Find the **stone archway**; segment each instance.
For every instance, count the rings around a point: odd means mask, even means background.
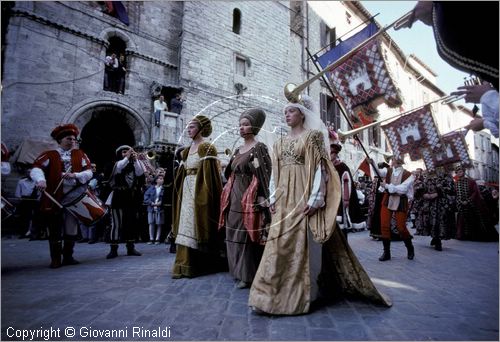
[[[98,104],[87,108],[80,113],[74,122],[77,126],[81,128],[80,138],[81,138],[80,148],[86,152],[92,162],[96,163],[98,170],[108,173],[113,164],[116,160],[115,151],[118,146],[125,145],[135,146],[140,145],[144,145],[146,142],[144,138],[146,135],[144,131],[143,126],[131,112],[122,107],[111,104]]]
[[[135,43],[131,38],[131,37],[124,32],[116,28],[107,28],[100,32],[100,38],[106,41],[110,41],[108,40],[113,37],[117,37],[124,41],[128,49],[135,51],[137,49],[137,45]]]

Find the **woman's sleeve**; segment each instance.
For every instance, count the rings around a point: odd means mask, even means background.
[[[270,177],[269,188],[269,201],[270,205],[272,205],[276,202],[275,191],[276,189],[274,179],[274,173],[272,172]]]
[[[307,204],[311,207],[316,208],[320,208],[325,205],[326,183],[326,170],[323,165],[323,160],[327,158],[323,135],[320,131],[314,131],[311,135],[311,142],[317,156],[318,164],[315,168],[315,173],[310,195]]]
[[[272,162],[267,148],[264,144],[260,143],[255,148],[254,158],[251,163],[251,167],[252,171],[257,178],[258,182],[258,187],[257,196],[267,199],[269,198],[269,188],[270,178],[272,171]]]
[[[324,168],[321,163],[316,169],[311,194],[307,203],[310,207],[317,208],[322,208],[325,204],[324,200],[326,188],[325,176],[326,177]]]

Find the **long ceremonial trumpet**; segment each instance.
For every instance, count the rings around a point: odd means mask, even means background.
[[[343,140],[360,132],[369,128],[375,127],[383,123],[383,122],[391,120],[404,115],[408,113],[409,112],[405,112],[405,113],[396,114],[396,115],[386,118],[382,120],[365,125],[348,131],[344,132],[339,129],[337,132],[337,136],[338,135],[340,140]]]
[[[465,98],[466,94],[461,94],[463,95],[449,95],[442,98],[442,104],[449,104],[451,103]]]
[[[465,96],[463,95],[459,96],[453,95],[449,95],[442,97],[427,103],[423,105],[405,112],[393,115],[393,116],[368,124],[345,132],[338,130],[337,133],[340,139],[343,140],[358,133],[362,131],[370,128],[375,127],[387,121],[403,116],[420,109],[428,105],[436,102],[440,102],[443,104],[448,104],[461,99]]]
[[[389,29],[393,27],[400,27],[410,20],[413,14],[413,9],[392,23],[381,29],[376,33],[372,36],[368,38],[361,43],[352,50],[335,61],[327,66],[317,74],[308,80],[298,86],[293,83],[289,83],[285,85],[284,90],[284,94],[288,101],[293,102],[297,102],[301,100],[300,93],[308,87],[312,83],[323,76],[327,72],[336,67],[348,59],[360,49],[364,47],[373,40]]]

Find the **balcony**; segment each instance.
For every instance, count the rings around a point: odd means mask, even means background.
[[[158,127],[154,125],[154,118],[155,117],[151,116],[151,124],[152,128],[151,133],[151,144],[173,145],[177,145],[179,141],[182,134],[183,123],[181,118],[179,114],[171,112],[166,111],[162,111],[160,115],[160,126]]]

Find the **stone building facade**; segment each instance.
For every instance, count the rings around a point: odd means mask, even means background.
[[[4,62],[2,108],[2,139],[13,151],[27,138],[48,140],[51,129],[59,123],[75,123],[81,130],[81,147],[97,165],[113,160],[116,146],[127,144],[172,152],[175,147],[187,143],[182,130],[191,116],[202,113],[213,119],[214,132],[211,138],[219,150],[232,149],[238,139],[236,129],[240,113],[250,106],[262,106],[268,114],[268,127],[273,128],[281,124],[280,113],[284,104],[283,89],[291,74],[291,45],[288,3],[277,2],[123,2],[129,16],[129,25],[106,13],[98,2],[13,2],[6,16],[9,22],[3,38]],[[125,53],[127,62],[124,95],[103,89],[104,72],[104,59],[112,52]],[[183,89],[184,107],[180,115],[166,111],[162,113],[161,128],[152,126],[153,100],[161,93],[168,100]]]

